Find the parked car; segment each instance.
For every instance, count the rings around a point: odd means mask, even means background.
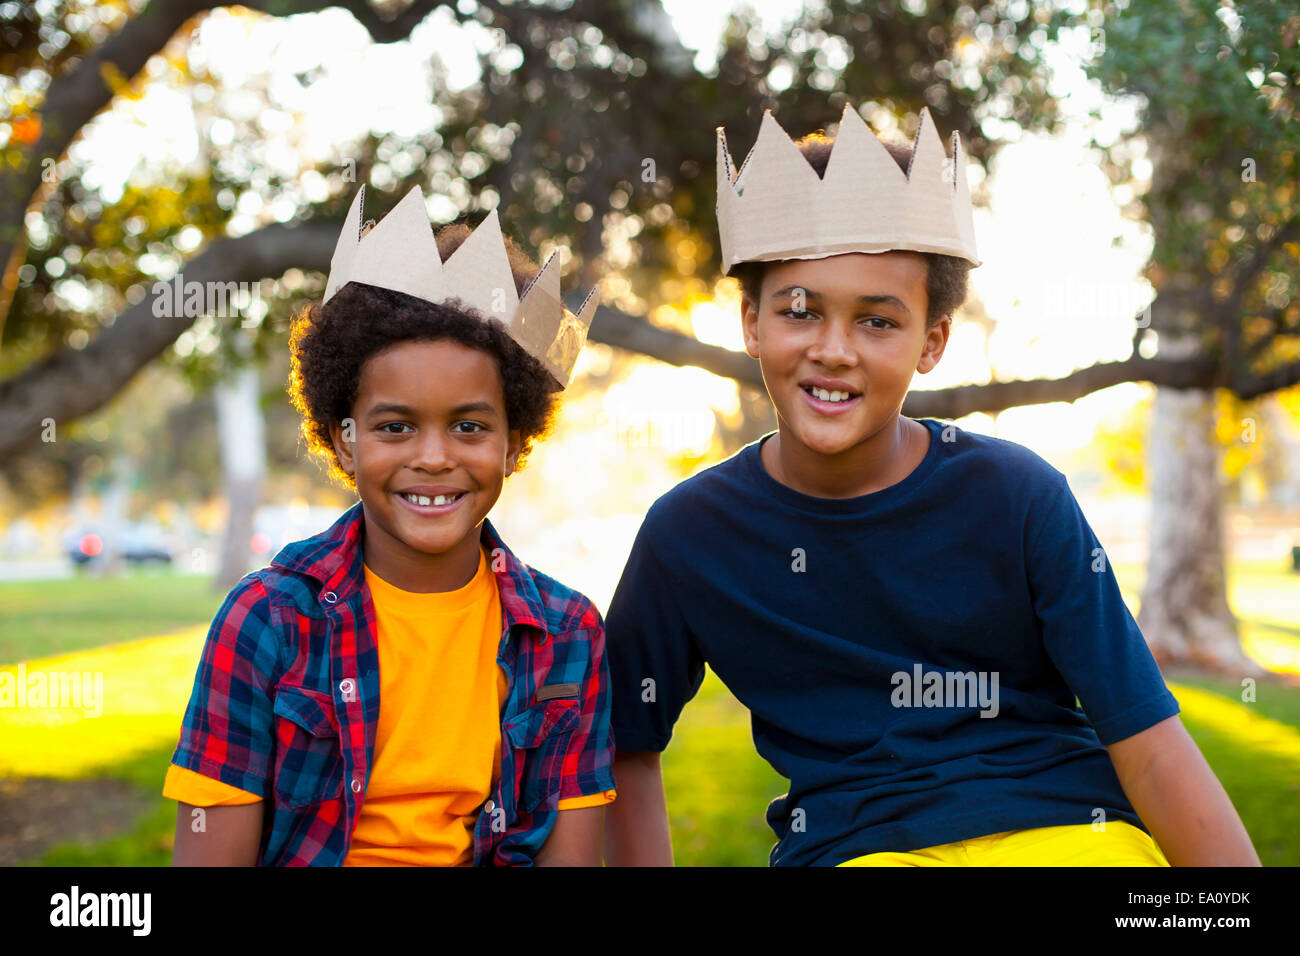
[[[327,529],[339,518],[343,509],[319,506],[271,504],[259,507],[254,515],[253,524],[254,533],[250,545],[251,550],[262,560],[268,563],[288,543],[317,535]]]
[[[174,543],[159,527],[146,524],[128,524],[123,528],[120,538],[115,544],[127,563],[138,565],[151,564],[172,565],[174,557]],[[74,564],[81,566],[102,560],[108,543],[99,528],[85,527],[73,531],[65,537],[65,551]]]

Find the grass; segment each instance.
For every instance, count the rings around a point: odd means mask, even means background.
[[[730,694],[711,669],[706,669],[706,677],[696,697],[687,705],[675,729],[670,747],[661,759],[676,864],[684,866],[767,866],[774,836],[764,817],[768,802],[788,791],[788,782],[755,753],[748,710]]]
[[[39,605],[59,604],[58,626],[51,624],[32,646],[25,639],[12,660],[88,647],[166,630],[162,623],[192,631],[151,645],[148,666],[131,657],[140,647],[110,648],[130,697],[153,736],[142,742],[123,739],[137,733],[129,723],[99,732],[102,747],[121,746],[95,765],[93,773],[131,782],[157,802],[119,836],[93,846],[62,845],[46,853],[35,865],[104,866],[169,864],[177,805],[159,794],[175,738],[159,744],[162,725],[177,728],[204,631],[221,598],[206,591],[206,580],[181,577],[168,579],[167,588],[134,580],[81,582],[82,591],[48,587],[59,582],[0,586],[0,611],[5,612],[0,641],[20,635],[7,611],[24,605],[34,617]],[[686,707],[662,764],[678,865],[765,866],[775,838],[763,819],[767,804],[789,787],[754,751],[748,712],[709,670],[698,696]],[[1300,866],[1300,686],[1269,680],[1257,684],[1255,701],[1243,701],[1241,682],[1196,674],[1170,673],[1169,684],[1182,707],[1182,719],[1231,797],[1266,865]],[[1230,592],[1248,643],[1255,634],[1288,659],[1300,660],[1300,623],[1295,619],[1300,578],[1274,566],[1238,566],[1230,574]],[[1141,582],[1141,568],[1115,568],[1132,608]],[[0,769],[14,750],[12,732],[0,732]],[[53,736],[30,752],[56,756],[60,745]],[[146,606],[160,596],[169,607],[164,611]],[[106,663],[106,702],[114,669]],[[117,628],[118,619],[136,622],[132,628]],[[130,683],[128,670],[149,683]],[[62,745],[75,753],[87,744]],[[42,591],[38,599],[17,592]]]
[[[753,751],[748,712],[733,698],[713,673],[709,671],[698,695],[685,709],[663,763],[676,863],[680,866],[766,866],[774,838],[763,817],[768,801],[786,792],[788,784]],[[1260,685],[1255,703],[1243,703],[1237,682],[1199,676],[1182,676],[1169,682],[1183,709],[1182,719],[1232,799],[1266,866],[1300,866],[1300,689],[1267,682]],[[161,783],[172,749],[168,747],[136,756],[112,769],[111,777],[129,781],[156,796],[157,804],[124,835],[92,847],[65,845],[53,849],[38,862],[45,866],[146,866],[169,865],[177,804],[160,796]]]
[[[21,864],[31,866],[105,867],[138,866],[170,866],[177,810],[176,802],[161,797],[162,781],[174,747],[172,743],[165,747],[139,753],[131,758],[116,765],[104,776],[123,781],[156,798],[156,803],[125,832],[109,840],[90,846],[66,843],[54,847],[38,860]]]
[[[87,577],[49,580],[0,582],[0,665],[131,640],[211,621],[225,596],[212,590],[210,576],[172,573],[164,570],[139,568],[113,579]]]
[[[79,694],[71,700],[47,698],[43,705],[0,707],[0,776],[15,778],[39,775],[67,779],[84,778],[110,771],[115,764],[132,759],[137,753],[177,742],[182,716],[191,691],[206,634],[205,625],[193,625],[179,632],[30,660],[17,667],[0,667],[0,679],[12,672],[14,687],[40,679],[52,688],[66,679]]]
[[[1196,675],[1181,675],[1167,682],[1182,708],[1182,721],[1233,802],[1264,865],[1300,866],[1300,688],[1268,680],[1257,684],[1254,701],[1242,701],[1243,689],[1239,681]]]

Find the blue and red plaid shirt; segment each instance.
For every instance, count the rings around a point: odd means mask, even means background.
[[[347,854],[372,767],[380,704],[375,612],[363,569],[364,514],[359,501],[322,534],[285,546],[268,567],[246,576],[229,593],[210,628],[172,763],[265,798],[266,808],[258,864],[339,866]],[[491,557],[504,617],[497,660],[510,683],[501,723],[501,772],[474,828],[474,865],[530,865],[555,825],[559,800],[613,790],[613,746],[603,620],[587,597],[520,563],[485,519],[481,539]]]

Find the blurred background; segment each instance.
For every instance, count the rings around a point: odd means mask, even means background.
[[[208,625],[230,586],[292,541],[319,533],[356,500],[307,457],[286,392],[288,318],[321,293],[344,211],[362,182],[375,220],[419,183],[435,225],[499,208],[503,226],[540,259],[559,249],[571,307],[600,278],[602,303],[554,434],[508,482],[491,519],[522,559],[589,595],[604,612],[645,509],[676,483],[776,428],[757,368],[741,348],[738,288],[718,275],[713,128],[725,125],[736,162],[743,161],[768,107],[792,136],[834,127],[847,101],[878,131],[911,136],[928,106],[945,141],[958,130],[968,151],[981,258],[940,367],[916,379],[904,411],[1024,444],[1066,473],[1183,710],[1183,719],[1232,797],[1266,864],[1300,864],[1300,214],[1297,199],[1300,11],[1268,0],[1007,1],[792,0],[513,0],[280,0],[224,7],[204,0],[0,1],[0,768],[0,865],[167,865],[177,808],[159,794]],[[686,711],[663,761],[678,864],[765,865],[773,839],[762,813],[787,784],[754,753],[747,712],[712,675]]]

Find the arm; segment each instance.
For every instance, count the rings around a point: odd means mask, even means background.
[[[597,867],[601,866],[603,825],[606,806],[591,806],[559,811],[554,827],[542,848],[533,859],[536,866],[580,866]]]
[[[1113,570],[1071,491],[1062,479],[1055,496],[1031,511],[1026,555],[1035,611],[1041,623],[1044,647],[1108,751],[1123,792],[1173,865],[1260,864],[1248,837],[1226,794],[1177,717],[1179,706],[1164,681],[1141,632],[1123,600]]]
[[[617,751],[613,771],[618,785],[619,798],[608,808],[605,819],[606,861],[609,866],[673,866],[673,860],[669,825],[660,764],[660,753],[651,751],[641,752]]]
[[[1247,832],[1223,788],[1176,714],[1107,748],[1126,796],[1173,866],[1261,866],[1260,861]]]
[[[269,598],[262,582],[250,574],[230,591],[213,621],[203,649],[167,780],[175,770],[208,778],[207,786],[197,789],[179,784],[173,792],[164,781],[164,795],[178,801],[178,812],[172,865],[255,865],[258,861],[269,772],[274,751],[272,690],[279,643],[271,619]],[[215,795],[203,791],[214,787],[220,792]],[[201,809],[201,825],[194,814]]]
[[[178,813],[172,861],[172,866],[256,866],[262,829],[264,801],[241,805],[198,808],[183,802],[178,802]],[[203,830],[196,832],[192,823],[195,809],[202,809],[204,816]]]
[[[672,866],[674,862],[660,760],[684,706],[697,694],[705,675],[705,660],[686,615],[689,608],[711,597],[694,593],[690,571],[677,574],[671,562],[665,563],[654,552],[650,541],[661,534],[674,541],[682,536],[677,529],[690,520],[665,510],[664,498],[652,506],[640,528],[610,606],[607,622],[616,750],[613,762],[619,797],[606,813],[606,864],[613,866]]]

